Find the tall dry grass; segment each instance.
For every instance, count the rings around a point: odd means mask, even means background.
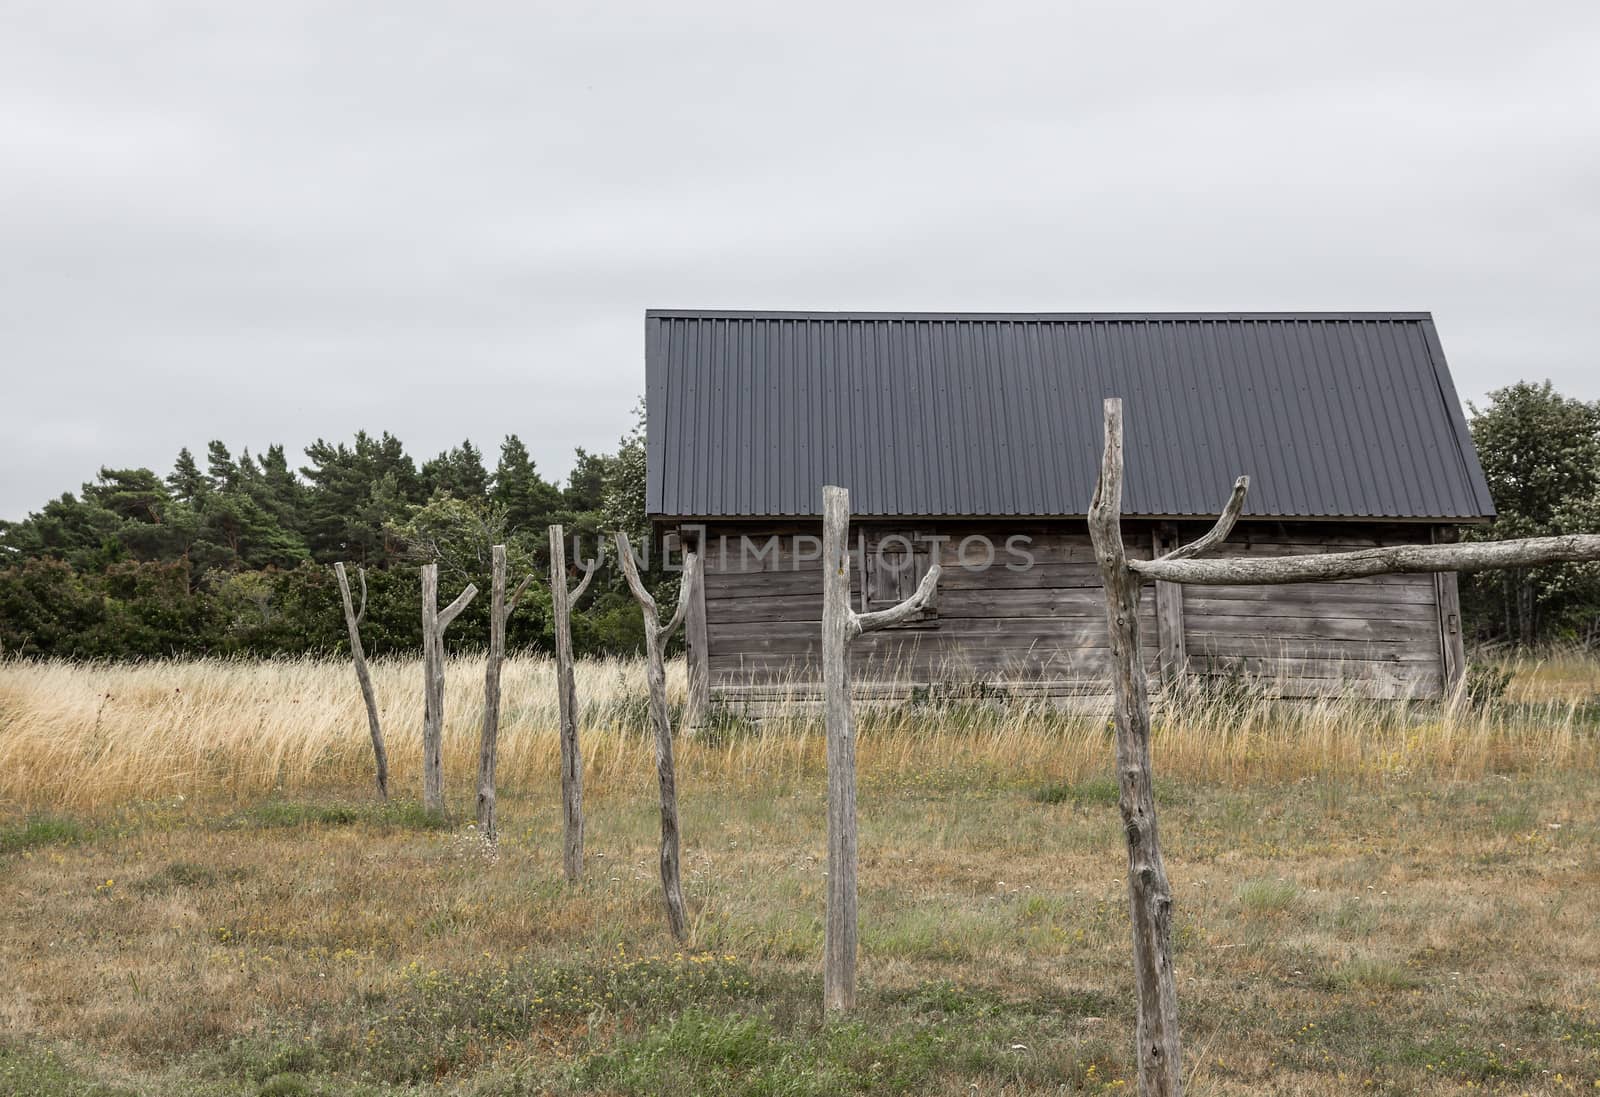
[[[371,762],[365,719],[351,667],[344,661],[305,658],[264,662],[205,660],[121,664],[9,661],[0,663],[0,809],[99,809],[134,800],[179,795],[238,799],[320,787],[357,787],[370,780]],[[1597,768],[1594,697],[1600,694],[1600,660],[1575,655],[1511,663],[1515,676],[1504,701],[1479,707],[1460,696],[1445,704],[1376,702],[1341,697],[1277,704],[1247,690],[1163,698],[1158,705],[1154,750],[1158,776],[1183,780],[1239,782],[1333,776],[1368,779],[1419,773],[1466,779],[1495,771]],[[1007,699],[985,689],[968,699],[865,705],[858,758],[864,779],[964,784],[1010,784],[1039,780],[1076,780],[1107,769],[1111,755],[1107,703],[1092,698],[1068,712],[1042,700]],[[682,780],[749,787],[811,779],[823,770],[822,728],[813,710],[796,705],[758,722],[720,711],[707,729],[683,739],[679,757]],[[578,675],[588,788],[594,793],[653,781],[643,664],[635,659],[602,659],[580,663]],[[505,788],[552,782],[558,770],[554,668],[545,656],[519,656],[505,663],[499,773]],[[372,673],[388,739],[392,787],[402,792],[420,782],[421,668],[413,659],[375,662]],[[482,710],[482,658],[462,657],[449,664],[444,764],[458,803],[471,786]],[[681,661],[667,675],[671,700],[681,705],[686,677]]]

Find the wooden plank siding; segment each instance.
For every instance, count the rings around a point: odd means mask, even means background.
[[[1388,699],[1439,697],[1444,687],[1437,591],[1433,575],[1390,575],[1328,583],[1227,587],[1183,587],[1183,613],[1189,673],[1207,679],[1245,679],[1287,698],[1339,694]],[[1217,555],[1250,557],[1324,553],[1399,543],[1428,543],[1433,533],[1428,527],[1288,527],[1278,524],[1253,529],[1242,524]]]
[[[854,676],[862,696],[903,696],[916,687],[961,688],[979,683],[1020,696],[1079,697],[1107,692],[1109,661],[1101,584],[1086,529],[1081,522],[1047,528],[906,520],[891,527],[864,523],[860,538],[868,544],[889,531],[949,537],[937,549],[944,571],[932,620],[861,636],[851,648]],[[1191,587],[1170,591],[1163,627],[1182,629],[1181,642],[1166,649],[1183,652],[1188,673],[1212,680],[1245,679],[1280,696],[1306,697],[1335,692],[1386,698],[1439,696],[1444,679],[1437,586],[1430,575],[1404,575],[1332,583],[1263,587]],[[705,578],[706,653],[712,695],[728,701],[809,694],[817,682],[822,580],[816,527],[713,524],[706,532]],[[1429,527],[1241,523],[1226,554],[1271,555],[1329,551],[1431,538]],[[1148,587],[1140,602],[1140,632],[1151,680],[1160,681],[1158,664],[1163,646],[1155,591]],[[970,534],[986,534],[996,547],[995,562],[983,571],[963,566],[959,542]],[[1131,555],[1149,557],[1154,543],[1152,527],[1131,523],[1124,535]],[[1010,571],[1006,538],[1025,533],[1032,565]],[[852,566],[852,594],[861,597],[862,568]],[[980,564],[983,552],[970,547],[965,562]]]

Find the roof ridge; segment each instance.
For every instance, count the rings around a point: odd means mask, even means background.
[[[1240,321],[1385,321],[1424,322],[1433,320],[1431,312],[1413,310],[1161,311],[1016,312],[882,310],[878,311],[843,310],[650,308],[646,310],[646,319],[772,319],[953,321],[958,322],[1012,321],[1017,322],[1128,322],[1151,321],[1174,322]]]

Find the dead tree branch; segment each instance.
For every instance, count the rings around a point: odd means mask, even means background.
[[[360,610],[353,610],[351,593],[344,563],[335,563],[334,568],[340,591],[352,656],[367,715],[375,762],[376,780],[380,798],[387,800],[388,766],[386,748],[373,686],[360,634],[360,629],[367,603],[367,589],[364,568],[358,568],[361,593]]]
[[[1248,475],[1237,478],[1229,498],[1213,528],[1201,537],[1162,556],[1162,560],[1180,560],[1195,557],[1207,552],[1226,541],[1242,511],[1249,487]]]
[[[1148,579],[1196,585],[1261,585],[1353,579],[1383,574],[1481,570],[1600,560],[1600,534],[1574,534],[1505,541],[1380,547],[1349,552],[1250,559],[1179,560],[1174,555],[1153,560],[1129,560],[1129,567]]]

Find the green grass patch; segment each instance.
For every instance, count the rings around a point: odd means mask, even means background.
[[[1033,792],[1032,799],[1039,803],[1050,804],[1071,803],[1079,806],[1104,805],[1116,805],[1120,797],[1120,788],[1115,778],[1100,776],[1087,778],[1075,783],[1058,782],[1046,785]]]
[[[572,1074],[570,1083],[587,1090],[625,1094],[784,1095],[788,1097],[827,1097],[849,1093],[919,1093],[939,1067],[948,1040],[929,1030],[910,1034],[888,1032],[859,1023],[829,1025],[802,1039],[785,1039],[762,1017],[716,1016],[694,1009],[611,1051],[585,1060]]]
[[[1391,992],[1413,989],[1421,985],[1422,981],[1415,973],[1398,964],[1369,957],[1359,957],[1343,963],[1328,973],[1321,983],[1329,989],[1344,991]]]
[[[0,854],[15,853],[44,846],[73,844],[91,839],[94,832],[81,822],[66,816],[48,815],[32,815],[18,822],[0,826]]]
[[[0,1040],[0,1092],[10,1097],[135,1097],[134,1091],[96,1081],[69,1067],[55,1052],[5,1040]]]
[[[523,962],[466,971],[426,970],[414,964],[400,987],[382,999],[361,998],[272,1022],[262,1035],[236,1039],[218,1059],[213,1072],[258,1083],[277,1075],[351,1074],[393,1084],[420,1084],[475,1070],[502,1054],[524,1046],[531,1033],[601,1025],[608,1019],[627,1018],[630,1025],[691,1008],[725,1008],[800,991],[776,976],[759,985],[747,964],[719,955],[632,959],[619,955],[554,966]]]
[[[275,799],[260,802],[222,820],[223,829],[276,829],[306,827],[340,827],[365,825],[384,830],[435,830],[448,828],[449,822],[437,813],[429,812],[417,801],[396,801],[366,804],[342,802],[325,803]]]
[[[163,894],[175,891],[212,888],[224,883],[238,882],[246,877],[247,871],[241,867],[233,866],[218,869],[211,866],[185,861],[177,861],[169,864],[134,885],[134,890],[142,894]]]

